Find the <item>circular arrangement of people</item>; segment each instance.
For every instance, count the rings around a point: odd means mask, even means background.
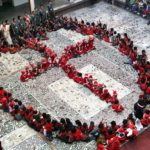
[[[0,150],[150,150],[150,0],[0,0]]]

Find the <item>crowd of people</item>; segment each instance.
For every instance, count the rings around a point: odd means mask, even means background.
[[[149,25],[150,23],[150,0],[126,0],[125,3],[125,9],[126,9],[133,13],[141,16],[145,18],[148,18],[149,20],[147,24]],[[105,0],[109,3],[113,4],[118,1],[114,0]]]
[[[20,100],[16,99],[13,98],[12,94],[1,87],[0,88],[0,108],[2,108],[4,112],[8,112],[13,116],[15,120],[19,121],[23,119],[24,120],[28,123],[28,125],[37,131],[45,135],[49,140],[53,140],[53,138],[57,138],[67,143],[71,143],[75,141],[81,141],[88,142],[92,140],[96,140],[97,142],[97,150],[104,150],[105,148],[108,150],[119,150],[120,148],[120,144],[130,139],[134,139],[138,134],[138,130],[139,131],[150,124],[150,109],[145,109],[144,111],[145,106],[143,106],[143,108],[142,117],[137,116],[137,118],[135,118],[133,114],[129,114],[128,118],[123,120],[122,124],[120,125],[119,125],[114,121],[111,122],[110,125],[105,123],[102,120],[97,127],[94,123],[95,122],[90,122],[90,124],[85,123],[81,123],[81,121],[80,120],[76,120],[74,125],[69,118],[61,118],[60,121],[55,120],[51,118],[50,114],[40,112],[36,110],[31,106],[25,106]],[[139,107],[142,105],[136,105]]]
[[[117,48],[123,54],[129,57],[129,64],[133,66],[134,69],[138,71],[139,75],[137,82],[143,93],[139,96],[139,100],[134,106],[135,114],[130,114],[126,120],[125,118],[120,126],[113,120],[110,125],[101,121],[97,127],[94,122],[90,122],[90,125],[83,123],[79,120],[75,120],[75,124],[71,122],[71,120],[67,118],[63,118],[59,121],[52,119],[50,115],[45,113],[42,113],[36,110],[31,106],[26,106],[19,100],[13,98],[11,93],[0,87],[0,106],[5,112],[9,112],[17,121],[24,119],[28,124],[31,127],[37,131],[43,133],[50,141],[55,137],[67,143],[71,143],[75,141],[83,141],[88,142],[92,140],[97,140],[97,150],[120,150],[120,144],[130,139],[134,139],[138,134],[139,131],[150,124],[150,109],[146,107],[150,104],[150,64],[147,58],[146,50],[142,50],[142,54],[138,54],[136,45],[134,46],[133,42],[126,33],[122,36],[112,28],[108,29],[106,24],[102,24],[100,21],[97,23],[90,23],[83,20],[79,21],[76,17],[75,19],[66,17],[56,17],[53,15],[47,15],[41,6],[40,10],[36,10],[30,15],[25,15],[28,19],[22,19],[25,17],[18,17],[17,21],[13,20],[17,27],[11,34],[5,35],[4,30],[0,30],[1,37],[0,46],[1,52],[5,53],[9,51],[11,46],[16,48],[16,44],[19,48],[23,47],[26,48],[28,47],[44,54],[45,58],[41,62],[36,65],[30,63],[30,68],[27,67],[21,76],[21,81],[26,81],[31,78],[33,78],[46,71],[51,67],[51,65],[61,66],[63,70],[67,73],[68,77],[72,79],[77,83],[82,84],[88,88],[101,98],[106,100],[112,103],[112,107],[114,110],[119,112],[123,110],[123,106],[119,104],[115,90],[112,97],[107,90],[103,88],[106,86],[100,84],[91,76],[85,74],[84,76],[79,72],[75,68],[69,61],[72,57],[77,57],[88,52],[96,48],[93,46],[94,36],[109,43]],[[88,41],[83,41],[74,45],[68,46],[64,51],[62,56],[59,60],[54,51],[42,44],[39,40],[47,39],[46,32],[55,31],[62,28],[75,31],[84,35],[92,35]],[[40,12],[44,12],[39,15],[35,13]],[[24,20],[28,20],[26,24],[24,24]],[[39,22],[34,18],[38,17]],[[2,48],[6,48],[4,52]],[[53,14],[50,10],[50,14]]]
[[[38,76],[44,73],[50,69],[50,68],[55,66],[56,67],[57,67],[59,63],[58,60],[57,54],[50,48],[48,48],[45,44],[41,43],[39,39],[33,38],[28,38],[25,42],[26,47],[27,47],[34,50],[40,52],[38,53],[42,53],[45,58],[44,58],[39,62],[35,63],[37,64],[30,63],[30,66],[26,66],[24,71],[22,71],[20,78],[20,79],[22,82],[26,82],[30,79],[34,79]]]
[[[144,17],[149,17],[150,15],[150,1],[148,0],[126,0],[126,8],[130,10],[130,11],[139,15],[142,15]]]
[[[113,95],[111,95],[105,85],[101,83],[97,83],[99,82],[97,80],[93,78],[93,76],[88,74],[84,74],[80,72],[77,71],[75,67],[70,62],[69,64],[69,59],[74,58],[72,57],[77,57],[90,51],[95,49],[94,42],[94,38],[92,37],[90,37],[87,43],[86,39],[85,41],[84,39],[83,42],[77,43],[74,47],[73,45],[69,46],[66,48],[64,50],[59,63],[62,68],[67,74],[69,78],[74,80],[77,83],[82,85],[86,87],[90,90],[102,100],[104,100],[108,103],[109,101],[112,105],[112,108],[114,111],[118,113],[123,111],[124,107],[120,104],[119,103],[117,96],[117,92],[115,91],[114,90]]]
[[[52,31],[59,28],[59,23],[57,19],[54,20],[55,17],[53,7],[51,2],[49,2],[48,7],[48,14],[45,10],[42,4],[41,5],[39,9],[35,9],[31,14],[25,13],[26,14],[22,17],[23,16],[18,16],[17,18],[13,18],[11,22],[10,22],[7,20],[6,20],[0,24],[0,52],[4,53],[11,52],[9,53],[14,53],[20,51],[23,46],[24,48],[24,39],[33,38],[38,38],[41,40],[45,40],[47,39],[46,35],[47,31]],[[54,25],[57,24],[56,26]]]

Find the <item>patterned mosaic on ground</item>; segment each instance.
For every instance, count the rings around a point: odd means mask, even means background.
[[[14,54],[12,55],[8,54],[0,56],[0,85],[12,92],[14,97],[21,100],[27,105],[32,104],[38,111],[50,113],[53,118],[58,119],[64,117],[69,118],[73,121],[79,119],[88,123],[93,120],[97,124],[103,119],[108,123],[113,120],[117,121],[117,123],[121,123],[124,117],[125,119],[129,113],[133,112],[133,104],[138,100],[138,96],[141,91],[139,89],[136,83],[136,74],[129,65],[123,63],[128,61],[127,57],[120,54],[117,50],[106,43],[97,39],[95,40],[96,50],[84,55],[81,57],[69,60],[71,63],[75,65],[78,70],[82,70],[84,72],[93,70],[89,66],[96,68],[96,72],[93,72],[97,78],[102,76],[101,72],[108,77],[108,83],[113,89],[114,83],[118,83],[120,86],[120,90],[127,89],[120,101],[125,106],[125,110],[120,114],[116,114],[110,107],[103,104],[104,107],[98,109],[96,108],[91,112],[89,108],[99,104],[99,100],[87,89],[68,80],[61,68],[52,68],[46,73],[33,80],[31,80],[26,83],[20,83],[19,76],[22,69],[31,62],[36,62],[43,58],[39,53],[29,49],[22,50],[19,54]],[[146,49],[150,60],[150,35],[149,37],[150,29],[146,24],[146,20],[132,14],[115,6],[110,5],[103,2],[98,3],[98,4],[71,12],[66,15],[90,21],[91,22],[100,20],[108,25],[108,27],[113,27],[117,31],[121,33],[127,32],[134,42],[139,48],[139,50]],[[70,145],[63,143],[59,140],[55,140],[51,142],[48,141],[41,135],[29,128],[24,121],[18,122],[14,121],[12,117],[8,114],[0,111],[0,139],[3,143],[4,149],[9,150],[30,150],[34,149],[39,150],[95,150],[95,142],[85,143],[81,142]],[[48,33],[49,40],[44,42],[55,51],[60,58],[63,49],[67,46],[82,40],[88,38],[72,31],[68,31],[61,29],[55,32]],[[71,93],[68,98],[72,98],[72,101],[63,98],[63,94],[68,92],[69,90],[73,90],[70,92],[78,92],[86,95],[87,99],[83,99],[88,103],[82,103],[79,98],[76,104]],[[60,91],[56,88],[51,87],[54,85],[58,87]],[[74,105],[78,105],[78,109],[75,109]],[[68,86],[64,86],[64,82],[68,84]],[[71,89],[71,85],[76,88]],[[90,102],[94,104],[90,107]]]

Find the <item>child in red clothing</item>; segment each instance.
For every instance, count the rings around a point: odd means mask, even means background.
[[[145,127],[149,125],[150,123],[150,111],[149,110],[145,110],[145,112],[142,119],[141,120],[142,125]]]
[[[121,104],[120,105],[118,100],[117,99],[112,105],[112,109],[114,109],[114,111],[120,113],[118,112],[122,112],[124,109],[124,108]]]

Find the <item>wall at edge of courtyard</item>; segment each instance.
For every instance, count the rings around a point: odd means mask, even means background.
[[[12,0],[12,3],[14,7],[24,4],[28,2],[28,0]]]

